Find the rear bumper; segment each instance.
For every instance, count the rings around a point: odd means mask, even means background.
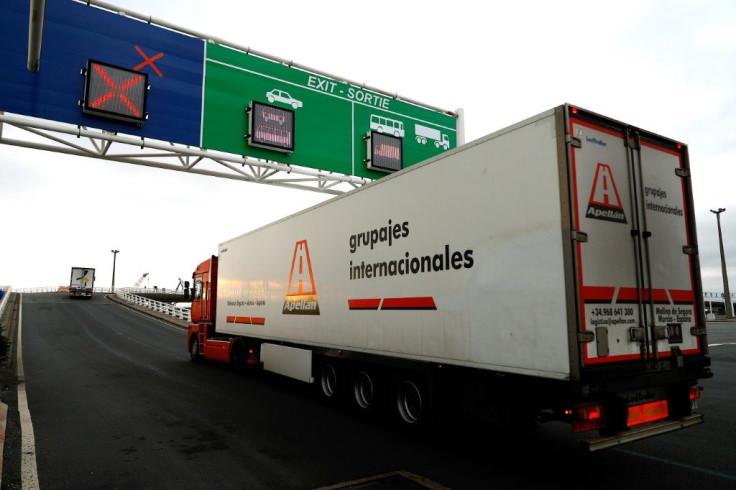
[[[696,413],[677,420],[668,420],[634,428],[633,429],[610,436],[601,437],[580,441],[584,448],[591,452],[609,448],[632,442],[654,436],[697,425],[703,423],[703,414]]]

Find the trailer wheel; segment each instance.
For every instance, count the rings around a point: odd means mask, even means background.
[[[362,415],[368,416],[375,413],[379,398],[379,392],[380,386],[374,371],[368,368],[360,367],[354,371],[352,378],[352,391],[355,410]]]
[[[318,376],[318,387],[321,398],[328,403],[336,403],[341,391],[340,387],[342,382],[341,377],[341,372],[336,364],[329,360],[324,360],[320,365]]]
[[[195,362],[199,361],[200,357],[199,350],[199,343],[197,334],[193,334],[190,340],[190,348],[189,352],[191,361]]]
[[[405,428],[412,430],[417,430],[427,425],[430,417],[430,403],[428,391],[424,382],[414,376],[406,375],[399,375],[395,380],[393,392],[393,402],[395,413],[400,424]]]

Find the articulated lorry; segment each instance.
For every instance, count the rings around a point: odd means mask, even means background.
[[[71,272],[69,290],[69,297],[84,297],[91,298],[93,294],[95,275],[95,269],[87,267],[72,267]]]
[[[511,427],[521,427],[541,419],[566,421],[592,451],[699,424],[704,418],[695,409],[700,394],[699,379],[711,376],[706,334],[687,147],[681,143],[570,105],[563,105],[272,224],[220,244],[218,253],[199,265],[193,275],[194,295],[187,347],[193,360],[204,358],[227,362],[239,370],[258,367],[315,385],[324,400],[347,399],[360,413],[371,414],[381,407],[407,428],[426,426],[439,415],[462,414]]]

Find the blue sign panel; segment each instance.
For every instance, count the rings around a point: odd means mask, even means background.
[[[204,47],[204,41],[81,3],[65,0],[48,0],[46,8],[39,72],[31,73],[27,69],[29,2],[6,1],[0,2],[0,17],[2,24],[0,31],[0,111],[13,113],[155,139],[196,146],[200,146]],[[80,102],[85,96],[85,77],[83,73],[90,60],[146,74],[148,79],[147,108],[148,117],[134,123],[124,119],[110,119],[95,111],[83,111]],[[131,90],[123,83],[117,84],[110,78],[108,91],[121,100],[125,100]]]

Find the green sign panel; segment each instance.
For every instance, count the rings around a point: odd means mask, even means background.
[[[457,146],[455,117],[275,62],[211,43],[206,43],[206,55],[202,144],[205,148],[322,170],[375,179],[387,174],[368,169],[365,137],[371,130],[403,138],[403,161],[405,167],[430,158]],[[273,129],[267,131],[251,128],[254,120],[265,122]],[[251,142],[274,140],[274,148],[255,146]],[[267,106],[285,109],[285,117]],[[247,113],[254,107],[264,112],[255,115]],[[282,145],[291,151],[277,148],[281,142],[290,143]]]

